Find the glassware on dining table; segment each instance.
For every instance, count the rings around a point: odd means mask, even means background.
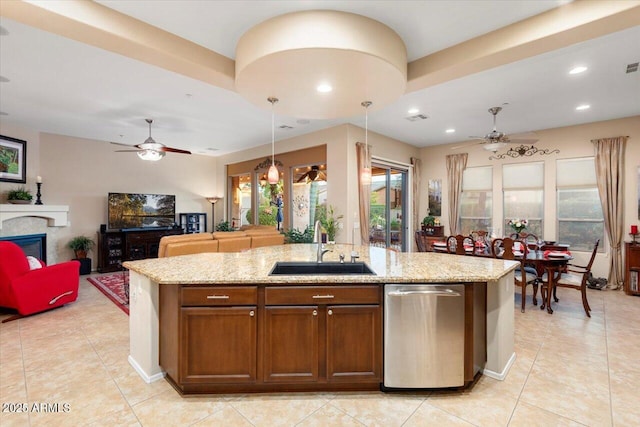
[[[543,247],[545,243],[543,239],[539,238],[538,238],[537,242],[536,240],[537,251],[540,252],[542,251],[542,247]]]

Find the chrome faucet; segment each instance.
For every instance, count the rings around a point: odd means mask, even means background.
[[[316,221],[314,229],[314,242],[316,242],[318,246],[317,249],[317,257],[316,262],[318,263],[322,263],[323,261],[323,257],[325,253],[331,251],[327,249],[323,249],[322,239],[321,234],[321,230],[320,221]]]

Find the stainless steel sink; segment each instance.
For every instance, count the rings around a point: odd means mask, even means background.
[[[364,262],[349,263],[329,262],[318,263],[314,262],[276,262],[269,275],[375,275],[375,272]]]

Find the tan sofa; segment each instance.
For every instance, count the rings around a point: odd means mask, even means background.
[[[172,256],[193,254],[207,252],[238,252],[259,247],[284,244],[284,236],[277,230],[272,227],[258,226],[248,226],[238,231],[190,234],[161,237],[159,249],[159,257],[168,257]]]

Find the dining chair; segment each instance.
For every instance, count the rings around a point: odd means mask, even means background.
[[[597,251],[599,245],[600,239],[595,242],[591,256],[586,266],[582,266],[568,262],[564,271],[556,279],[553,291],[553,297],[555,302],[559,301],[556,295],[556,291],[558,287],[569,288],[581,291],[583,307],[588,317],[591,317],[590,313],[591,309],[587,299],[586,286]],[[541,281],[542,285],[541,290],[543,299],[548,288],[548,275],[546,272],[542,277]]]
[[[532,249],[537,247],[537,243],[539,239],[538,236],[532,233],[512,233],[509,237],[515,240],[519,240],[525,243],[529,249]]]
[[[415,234],[415,239],[418,252],[427,252],[427,243],[421,231],[416,231]]]
[[[534,290],[532,298],[534,305],[537,305],[537,299],[538,277],[536,271],[532,268],[525,265],[525,261],[528,251],[529,251],[525,242],[521,241],[521,254],[516,257],[514,249],[515,239],[508,238],[500,238],[492,240],[491,250],[494,258],[519,261],[521,265],[514,271],[514,285],[521,287],[521,312],[525,313],[526,291],[526,287],[529,283],[533,286]]]
[[[474,243],[471,237],[457,234],[459,235],[450,235],[446,240],[448,253],[452,254],[461,255],[474,255],[474,250],[467,252],[465,249],[465,245],[470,246],[474,249]]]

